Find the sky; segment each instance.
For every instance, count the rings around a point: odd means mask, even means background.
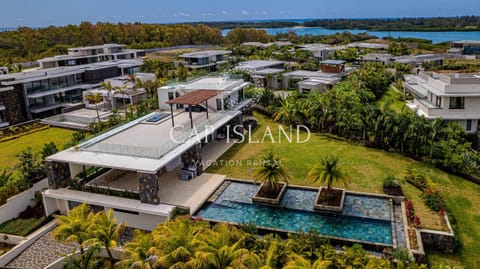
[[[83,21],[98,22],[130,22],[163,23],[207,21],[222,21],[276,19],[327,18],[365,18],[420,17],[480,15],[480,0],[395,0],[269,0],[12,0],[14,1],[0,0],[0,27],[15,27],[19,26],[40,27],[51,25],[57,25],[78,24]]]

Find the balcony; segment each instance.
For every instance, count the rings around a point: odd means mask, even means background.
[[[444,109],[437,106],[429,102],[425,99],[415,98],[412,103],[411,101],[406,105],[412,110],[417,112],[417,114],[421,116],[425,116],[427,118],[433,118],[444,117],[446,113]]]

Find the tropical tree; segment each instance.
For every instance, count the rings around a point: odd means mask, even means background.
[[[290,177],[287,167],[283,166],[280,158],[275,157],[272,151],[268,151],[260,160],[260,165],[256,169],[254,173],[255,180],[261,182],[265,186],[267,194],[275,195],[279,192],[280,186],[279,182],[284,182],[288,183]]]
[[[53,231],[52,235],[57,241],[72,242],[77,243],[81,254],[83,257],[84,253],[85,242],[91,238],[90,229],[94,219],[94,215],[91,211],[88,205],[84,203],[76,207],[69,211],[68,215],[61,215],[56,218],[57,223],[57,227]]]
[[[43,161],[49,156],[54,154],[58,152],[58,149],[55,143],[51,141],[49,143],[45,143],[41,151],[41,156]]]
[[[98,104],[103,100],[103,96],[99,93],[94,93],[96,94],[90,93],[88,94],[87,94],[85,98],[86,98],[90,105],[90,103],[91,103],[95,104],[95,108],[97,116],[98,122],[100,122],[100,118]]]
[[[115,260],[112,254],[111,249],[118,246],[118,242],[119,236],[126,225],[122,224],[118,225],[112,209],[110,209],[107,213],[103,210],[97,213],[93,218],[93,224],[89,228],[88,232],[94,237],[87,242],[88,245],[98,245],[105,248],[109,258],[111,267],[113,267]]]
[[[123,95],[121,97],[122,101],[122,105],[124,109],[124,112],[126,115],[127,111],[127,107],[125,101],[124,94],[125,96],[127,92],[126,90],[126,86],[121,86],[123,87],[117,86],[115,87],[114,88],[114,97],[117,94]]]
[[[289,261],[283,269],[326,269],[331,268],[332,262],[332,261],[327,260],[323,260],[320,258],[318,259],[312,264],[310,260],[306,259],[301,256],[297,254],[292,254],[291,260]]]
[[[115,264],[121,268],[153,269],[154,268],[153,264],[157,259],[159,250],[157,249],[152,235],[143,232],[139,230],[135,230],[134,237],[132,241],[126,243],[123,248],[126,254],[124,259],[123,259]]]
[[[319,163],[315,165],[310,169],[306,179],[312,182],[316,183],[318,182],[327,184],[328,191],[332,189],[333,184],[343,182],[345,181],[345,176],[341,168],[338,156],[332,155],[328,155],[321,158]]]

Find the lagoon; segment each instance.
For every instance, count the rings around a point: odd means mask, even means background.
[[[451,31],[449,32],[423,32],[407,31],[403,32],[399,31],[369,31],[363,30],[329,29],[318,27],[288,27],[284,28],[258,28],[263,30],[272,35],[279,33],[289,33],[287,32],[292,31],[299,35],[330,35],[347,31],[356,34],[363,33],[365,32],[380,38],[389,37],[397,38],[400,37],[404,38],[407,37],[419,38],[423,39],[432,40],[432,43],[439,43],[460,40],[480,40],[480,31],[458,32]],[[222,30],[222,34],[225,36],[230,29]]]

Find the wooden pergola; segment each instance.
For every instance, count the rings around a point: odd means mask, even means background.
[[[218,95],[222,91],[214,90],[196,90],[191,92],[174,99],[165,102],[170,105],[172,123],[172,127],[175,127],[174,120],[173,109],[173,105],[188,105],[189,116],[191,124],[191,128],[193,128],[192,110],[192,106],[198,105],[205,102],[207,120],[209,116],[208,113],[208,99],[212,98]]]

